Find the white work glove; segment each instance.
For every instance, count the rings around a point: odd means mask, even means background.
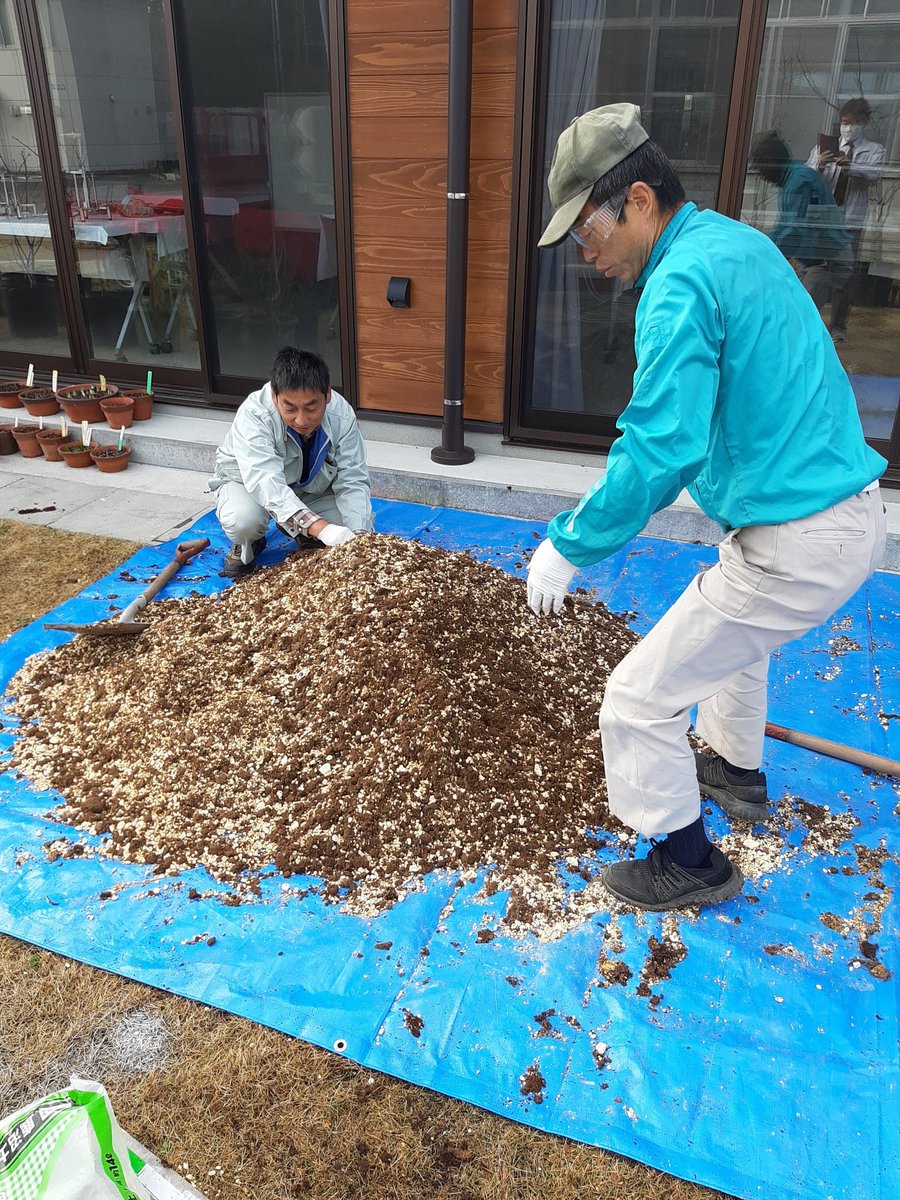
[[[356,536],[355,532],[349,528],[344,526],[329,523],[315,536],[328,547],[333,547],[345,544],[351,540]]]
[[[545,538],[540,544],[528,564],[527,603],[536,615],[561,612],[564,599],[577,568],[555,549],[549,538]]]

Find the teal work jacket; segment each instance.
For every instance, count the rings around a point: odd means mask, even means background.
[[[547,530],[554,547],[574,565],[585,567],[612,555],[641,530],[653,514],[673,502],[683,487],[725,531],[757,524],[776,524],[812,515],[860,491],[883,473],[887,462],[865,443],[852,388],[814,303],[777,247],[760,231],[688,202],[668,221],[635,285],[643,290],[635,315],[636,369],[631,400],[616,425],[622,433],[609,450],[606,472],[572,511],[560,513]]]
[[[792,162],[786,166],[780,188],[778,222],[771,233],[771,239],[787,258],[797,258],[804,266],[833,259],[846,252],[851,243],[851,238],[844,228],[842,211],[837,205],[831,190],[818,173],[807,166]]]

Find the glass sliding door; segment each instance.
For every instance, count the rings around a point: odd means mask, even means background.
[[[200,370],[196,314],[193,303],[182,183],[177,152],[162,0],[36,0],[71,231],[75,246],[81,301],[90,345],[93,360]]]
[[[0,215],[0,350],[33,356],[69,357],[70,349],[63,313],[56,258],[51,240],[44,176],[38,153],[31,98],[27,84],[20,39],[9,0],[0,0]]]
[[[773,236],[817,305],[853,386],[867,438],[894,461],[900,458],[900,52],[900,0],[770,0],[741,217]]]
[[[237,0],[180,0],[176,6],[187,111],[191,114],[191,158],[202,198],[206,297],[211,331],[210,361],[218,375],[257,382],[268,374],[276,350],[285,343],[316,351],[328,361],[335,383],[339,383],[340,359],[330,81],[325,0],[268,0],[263,4]]]
[[[701,207],[716,206],[736,47],[738,0],[551,0],[544,140],[533,189],[531,235],[533,243],[551,214],[546,182],[557,137],[576,115],[602,105],[627,100],[641,106],[643,124],[672,160],[689,196]],[[583,259],[570,238],[560,246],[535,252],[530,283],[531,313],[525,317],[533,332],[525,341],[524,399],[515,433],[550,431],[564,435],[615,436],[615,421],[628,402],[635,365],[633,341],[636,294],[615,281],[601,278]]]

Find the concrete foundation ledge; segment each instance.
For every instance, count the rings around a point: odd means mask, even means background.
[[[524,446],[505,446],[498,434],[477,433],[466,437],[477,451],[474,461],[456,468],[435,464],[429,455],[436,434],[434,429],[362,421],[374,494],[383,498],[547,522],[560,512],[571,509],[604,472],[606,460],[601,456]],[[233,414],[225,411],[202,412],[168,405],[159,407],[149,422],[135,423],[126,433],[134,463],[199,473],[207,478],[214,473],[216,449],[228,430]],[[717,544],[723,534],[720,527],[702,513],[686,491],[673,504],[650,519],[645,534],[678,541]],[[888,515],[888,539],[883,569],[900,572],[900,489],[882,489]],[[103,424],[92,427],[93,440],[106,444],[114,443],[118,434]]]

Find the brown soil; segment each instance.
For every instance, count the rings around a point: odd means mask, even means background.
[[[85,831],[109,835],[105,853],[174,874],[200,863],[217,879],[245,887],[246,875],[274,864],[281,873],[321,877],[325,895],[367,915],[388,907],[435,869],[473,876],[477,868],[495,864],[494,886],[510,887],[510,921],[550,920],[549,904],[559,905],[558,863],[593,855],[592,826],[619,829],[607,812],[596,716],[607,676],[637,638],[601,605],[572,601],[559,621],[541,622],[525,607],[522,583],[469,557],[386,537],[356,539],[339,550],[304,556],[259,573],[218,597],[187,599],[155,607],[152,627],[137,639],[80,639],[29,662],[12,683],[16,712],[30,723],[16,747],[15,766],[39,786],[57,788],[67,799],[55,815]],[[84,846],[52,844],[51,854],[83,854]],[[191,745],[190,770],[185,770],[184,745]]]
[[[642,977],[648,984],[654,984],[670,978],[672,970],[686,958],[687,950],[684,944],[658,940],[655,936],[651,936],[648,941],[649,956],[642,970]]]
[[[529,1066],[520,1079],[520,1094],[530,1097],[535,1104],[541,1104],[544,1098],[543,1092],[546,1087],[546,1081],[540,1071],[538,1062]]]
[[[63,394],[65,399],[69,401],[88,400],[99,400],[118,396],[118,391],[109,388],[103,390],[98,386],[77,388],[73,390],[65,389]]]
[[[404,1017],[404,1025],[411,1035],[417,1039],[419,1038],[424,1027],[424,1021],[422,1017],[405,1008],[403,1009]]]

